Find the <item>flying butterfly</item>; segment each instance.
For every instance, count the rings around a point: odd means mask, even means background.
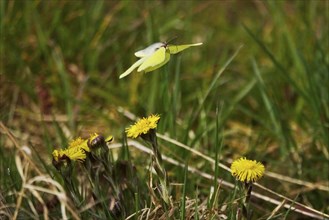
[[[141,59],[135,62],[132,66],[119,76],[120,79],[125,77],[128,75],[138,67],[137,72],[150,72],[161,67],[167,63],[170,59],[170,55],[172,54],[176,54],[190,47],[203,45],[202,44],[204,43],[187,44],[179,45],[171,45],[166,43],[160,42],[153,44],[142,50],[135,52],[135,56]]]

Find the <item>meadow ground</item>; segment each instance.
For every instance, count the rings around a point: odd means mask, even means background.
[[[329,0],[301,1],[141,1],[42,1],[0,0],[1,43],[0,138],[0,219],[281,219],[329,219],[329,94],[329,35]],[[201,46],[192,47],[172,56],[167,64],[149,73],[135,72],[119,80],[120,75],[138,60],[133,53],[155,42],[172,40],[170,44],[177,45],[202,42]],[[230,169],[232,162],[242,157],[261,162],[265,168],[265,174],[259,164],[244,162]],[[143,120],[137,129],[146,129],[143,134],[129,129],[139,118],[152,116]]]

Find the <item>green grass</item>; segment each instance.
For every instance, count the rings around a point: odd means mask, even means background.
[[[235,220],[241,199],[234,180],[230,173],[217,165],[230,166],[232,160],[244,156],[264,163],[268,173],[257,183],[276,193],[273,194],[255,185],[254,191],[280,202],[286,197],[292,200],[291,204],[299,203],[328,215],[329,169],[329,56],[327,51],[329,47],[329,0],[303,1],[187,1],[180,3],[172,1],[10,1],[1,0],[0,5],[1,44],[0,143],[0,218],[11,219],[19,206],[18,218],[62,218],[61,204],[64,204],[68,218],[123,219],[135,213],[131,218],[146,217],[147,212],[150,219],[171,218],[218,219],[221,214]],[[71,139],[78,137],[88,138],[94,132],[107,136],[114,136],[107,173],[112,179],[110,188],[116,192],[105,192],[102,186],[94,188],[104,200],[92,199],[87,182],[81,182],[82,166],[75,166],[71,176],[73,186],[82,190],[73,195],[61,175],[51,163],[53,149],[66,148]],[[158,134],[166,135],[172,139],[157,138],[169,179],[173,204],[154,203],[149,186],[151,156],[126,137],[124,131],[137,118],[159,113],[161,117],[157,130]],[[117,78],[137,60],[133,53],[155,42],[169,40],[176,36],[174,44],[203,42],[202,46],[194,47],[173,56],[167,65],[150,73],[143,74],[135,72],[123,79]],[[254,219],[266,219],[273,214],[272,219],[300,219],[305,215],[283,207],[272,213],[277,206],[255,197],[250,200]],[[57,181],[64,189],[54,188],[54,182],[30,184],[51,189],[58,194],[65,192],[69,199],[67,203],[54,202],[53,206],[49,205],[54,198],[49,192],[39,192],[39,197],[23,184],[37,176]],[[109,208],[107,193],[121,199],[118,203],[122,209]],[[21,146],[28,146],[33,153],[29,156],[22,156]],[[226,185],[213,179],[215,177],[234,185]],[[18,173],[25,168],[24,178]],[[154,185],[158,177],[153,173]],[[146,144],[140,139],[136,139],[142,145]],[[17,165],[19,157],[23,166]],[[102,179],[95,181],[101,185]]]

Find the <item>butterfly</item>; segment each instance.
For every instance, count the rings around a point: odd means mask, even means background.
[[[128,75],[137,68],[137,72],[150,72],[161,67],[167,63],[170,59],[170,55],[179,53],[180,52],[190,47],[203,45],[202,44],[204,43],[187,44],[179,45],[170,45],[164,42],[158,42],[149,46],[142,50],[135,52],[134,56],[141,58],[132,65],[132,66],[119,76],[120,79],[125,77]]]

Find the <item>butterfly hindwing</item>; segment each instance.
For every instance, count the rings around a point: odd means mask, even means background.
[[[148,56],[144,62],[140,65],[137,71],[139,72],[147,70],[156,66],[163,65],[163,64],[166,60],[166,48],[164,47],[160,47],[159,49],[155,51],[152,55]]]
[[[158,65],[151,67],[145,69],[144,72],[147,73],[145,72],[150,72],[159,68],[166,64],[168,61],[169,63],[170,58],[170,54],[168,50],[166,50],[165,55],[165,60],[161,63],[158,64]]]

